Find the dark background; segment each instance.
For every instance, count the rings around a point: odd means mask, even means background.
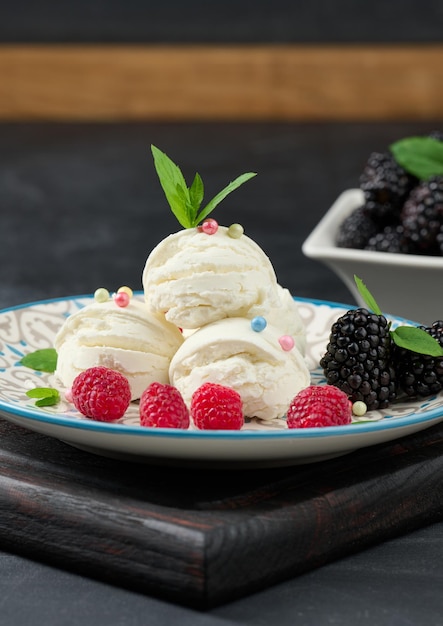
[[[18,0],[10,2],[4,0],[0,7],[0,42],[66,42],[219,43],[269,43],[392,42],[438,42],[442,41],[443,3],[439,0],[404,0],[363,2],[354,0],[312,0],[305,2],[298,0],[225,0],[221,1],[201,0],[124,0],[75,0]]]
[[[0,248],[0,302],[5,307],[36,299],[92,292],[102,285],[112,291],[124,284],[140,290],[142,270],[148,253],[164,237],[180,228],[168,206],[153,166],[150,144],[155,144],[180,165],[189,185],[197,170],[204,180],[207,201],[240,173],[256,171],[257,176],[225,199],[212,214],[221,224],[242,223],[247,234],[260,244],[273,262],[280,283],[299,296],[342,301],[354,301],[342,283],[324,264],[302,257],[301,243],[343,189],[358,186],[358,177],[371,150],[383,150],[395,139],[443,127],[440,121],[419,123],[222,123],[46,124],[0,124],[0,195],[1,217]]]

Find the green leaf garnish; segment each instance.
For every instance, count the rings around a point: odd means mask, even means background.
[[[197,173],[196,173],[192,184],[189,190],[191,206],[195,206],[199,208],[203,200],[204,196],[204,185],[201,176]]]
[[[245,182],[256,175],[255,173],[247,173],[239,176],[235,180],[230,183],[211,200],[206,206],[198,215],[196,219],[196,225],[201,221],[206,218],[223,199],[233,191]]]
[[[34,388],[26,392],[26,394],[29,398],[36,399],[35,405],[38,407],[51,406],[56,405],[60,400],[60,395],[58,390],[53,388],[45,387],[40,387],[38,388]]]
[[[52,373],[55,371],[57,363],[57,355],[56,350],[52,348],[44,349],[37,350],[24,356],[20,361],[21,364],[34,370]]]
[[[443,142],[431,137],[408,137],[391,144],[390,149],[396,161],[407,171],[422,180],[426,180],[432,176],[443,175]]]
[[[398,346],[420,354],[433,356],[434,357],[439,357],[443,356],[443,348],[435,338],[428,334],[425,330],[412,326],[400,326],[390,333],[393,340]]]
[[[404,348],[417,353],[436,357],[443,356],[443,348],[438,341],[424,330],[418,327],[409,325],[404,325],[390,331],[391,338],[397,346]],[[371,311],[378,315],[383,314],[371,293],[362,280],[354,274],[354,279],[360,294]]]
[[[358,276],[354,275],[354,279],[359,292],[369,309],[378,315],[383,314],[377,303],[375,299],[365,284]]]
[[[196,172],[192,185],[188,188],[184,177],[180,169],[168,156],[153,145],[151,145],[155,168],[167,200],[173,213],[181,225],[185,228],[191,228],[195,227],[212,212],[219,203],[228,195],[256,174],[252,172],[243,174],[230,183],[200,210],[204,195],[204,186],[200,175]]]

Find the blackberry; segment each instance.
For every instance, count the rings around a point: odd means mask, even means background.
[[[385,226],[399,220],[399,209],[390,203],[384,203],[382,204],[366,198],[365,203],[365,214],[375,222],[379,231]]]
[[[437,235],[436,240],[439,252],[440,255],[443,256],[443,224],[440,228],[439,234]]]
[[[343,315],[332,325],[328,344],[325,353],[320,361],[327,383],[336,386],[345,392],[353,403],[359,400],[366,403],[368,410],[383,409],[395,400],[397,391],[395,371],[392,364],[393,342],[390,335],[389,324],[384,316],[371,313],[366,308],[359,308],[354,310],[350,310]]]
[[[403,227],[400,225],[393,225],[391,226],[387,226],[380,232],[375,233],[372,237],[370,237],[365,247],[366,250],[394,253],[405,253],[409,252],[409,248],[404,239]]]
[[[336,242],[338,247],[349,248],[363,249],[369,240],[377,231],[376,225],[370,217],[366,214],[364,206],[360,206],[354,210],[351,214],[344,219],[339,228],[337,235]]]
[[[395,346],[394,355],[394,361],[397,373],[398,385],[399,390],[403,392],[410,397],[426,397],[437,393],[441,391],[443,387],[443,357],[434,357],[427,355],[419,354],[406,349]],[[427,332],[443,346],[443,320],[437,320],[430,327],[420,326],[421,329]]]
[[[443,131],[437,130],[433,130],[430,134],[429,132],[429,137],[430,137],[439,141],[443,141]]]
[[[413,189],[402,209],[400,218],[404,231],[405,240],[417,254],[440,255],[439,238],[443,224],[443,176],[434,176],[422,182]]]
[[[360,187],[364,192],[367,210],[375,220],[382,220],[385,225],[398,218],[402,205],[412,189],[417,183],[417,179],[404,170],[397,162],[392,154],[385,152],[372,152],[360,176]]]

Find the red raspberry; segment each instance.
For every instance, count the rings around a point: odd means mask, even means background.
[[[190,410],[195,426],[200,429],[211,430],[240,430],[244,422],[242,401],[239,393],[233,389],[219,384],[207,382],[200,386],[194,393],[191,400]]]
[[[178,389],[170,385],[153,382],[144,391],[140,399],[139,409],[141,426],[148,427],[175,428],[188,429],[190,422],[188,409]]]
[[[109,422],[119,419],[123,416],[131,401],[131,390],[127,378],[121,373],[102,366],[96,366],[88,369],[79,374],[75,379],[71,389],[72,401],[77,410],[85,416],[101,421]]]
[[[352,416],[352,409],[351,404],[347,396],[343,391],[336,387],[331,385],[311,385],[299,392],[293,399],[287,413],[287,422],[288,428],[300,428],[333,426],[350,424]]]

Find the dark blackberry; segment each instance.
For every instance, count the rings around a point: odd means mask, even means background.
[[[409,397],[426,397],[437,393],[441,391],[443,387],[443,357],[434,357],[427,355],[420,354],[395,346],[394,353],[394,361],[397,373],[398,385],[399,389]],[[443,346],[443,320],[437,320],[429,327],[421,326],[419,327],[427,332]]]
[[[378,230],[382,229],[386,225],[398,221],[398,216],[399,212],[397,207],[394,208],[390,203],[381,204],[371,200],[366,199],[365,204],[365,214],[372,219],[377,226]]]
[[[364,206],[360,206],[344,219],[339,228],[336,239],[337,247],[363,249],[369,240],[377,231],[376,226],[371,218],[366,215]]]
[[[390,153],[373,152],[371,153],[360,177],[360,187],[364,192],[367,210],[374,220],[381,220],[386,224],[396,220],[399,215],[402,205],[412,189],[417,183],[417,179],[404,170]]]
[[[443,131],[437,130],[433,130],[430,134],[429,132],[429,137],[430,137],[439,141],[443,141]]]
[[[386,226],[382,231],[375,234],[369,239],[365,247],[366,250],[395,253],[406,253],[410,251],[404,239],[403,227],[400,225],[393,225],[391,226]]]
[[[404,232],[405,240],[417,254],[440,255],[440,250],[438,237],[441,233],[443,222],[443,176],[434,176],[422,182],[414,188],[404,205],[400,217]]]
[[[443,256],[443,224],[440,228],[439,234],[437,235],[436,239],[439,252],[440,255]]]
[[[396,378],[391,359],[393,347],[393,342],[390,335],[389,324],[384,316],[371,313],[366,308],[359,308],[354,310],[350,310],[343,315],[332,325],[328,344],[325,353],[320,361],[328,384],[335,385],[346,393],[352,402],[360,400],[364,402],[369,410],[384,409],[396,398]]]

